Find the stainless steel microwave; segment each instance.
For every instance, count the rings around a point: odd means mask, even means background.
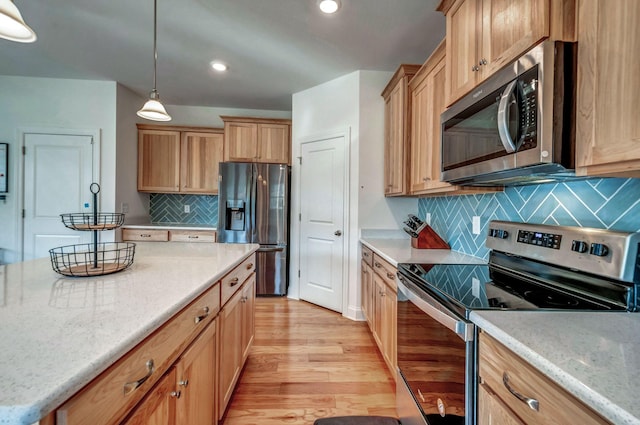
[[[575,150],[575,97],[576,43],[544,41],[518,59],[489,78],[470,93],[455,103],[441,115],[442,134],[442,179],[455,184],[481,186],[512,185],[544,182],[574,178]]]

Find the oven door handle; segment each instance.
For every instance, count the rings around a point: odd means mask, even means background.
[[[399,278],[397,282],[399,294],[400,290],[404,296],[426,314],[448,329],[454,332],[466,342],[471,341],[475,338],[472,324],[444,311],[437,307],[440,303],[428,294],[422,291],[420,297],[405,285],[404,277],[398,275]]]

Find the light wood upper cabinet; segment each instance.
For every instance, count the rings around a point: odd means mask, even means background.
[[[180,188],[181,193],[193,193],[214,194],[218,192],[218,184],[219,164],[223,159],[224,135],[220,133],[182,132],[181,151]]]
[[[445,54],[445,42],[443,41],[416,74],[409,84],[409,89],[411,101],[411,131],[409,141],[410,158],[409,167],[409,188],[408,193],[412,195],[433,195],[444,194],[449,195],[478,193],[501,190],[500,188],[476,188],[452,185],[446,182],[441,181],[441,130],[440,115],[445,109],[445,85],[446,77]]]
[[[411,79],[420,68],[420,65],[411,65],[403,64],[398,69],[382,93],[385,103],[384,178],[384,190],[385,196],[407,195],[407,142],[409,135],[410,117],[411,107],[408,94],[408,85]]]
[[[517,58],[540,41],[549,37],[557,40],[575,41],[575,1],[549,0],[443,0],[437,8],[446,15],[447,63],[447,76],[446,93],[447,105],[450,105],[498,70]]]
[[[169,193],[180,191],[180,150],[181,136],[179,131],[144,129],[138,129],[138,191]]]
[[[225,140],[224,155],[225,161],[240,162],[254,162],[290,164],[290,150],[291,140],[290,133],[291,121],[284,119],[272,119],[239,117],[221,116],[225,124]]]
[[[158,126],[142,124],[137,124],[138,130],[138,191],[156,193],[181,193],[204,194],[218,194],[218,167],[223,158],[224,137],[222,129],[172,126]]]
[[[583,175],[621,176],[640,177],[640,121],[637,116],[640,109],[640,78],[637,73],[640,68],[640,2],[636,0],[620,0],[614,1],[591,0],[579,2],[578,61],[577,115],[576,120],[576,174]]]

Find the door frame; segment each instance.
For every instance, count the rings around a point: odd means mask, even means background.
[[[347,127],[341,130],[336,130],[304,136],[298,139],[300,143],[296,143],[293,161],[293,170],[292,174],[295,178],[297,187],[296,194],[297,198],[296,203],[292,202],[292,207],[296,209],[290,214],[296,225],[290,227],[296,234],[296,248],[290,253],[295,255],[295,261],[291,258],[292,269],[290,275],[294,277],[296,284],[295,293],[289,297],[299,299],[301,281],[298,273],[301,267],[301,251],[302,241],[301,222],[298,217],[301,212],[301,177],[300,160],[302,152],[302,144],[317,142],[329,139],[342,138],[343,142],[344,165],[343,210],[343,231],[342,246],[343,250],[342,271],[342,298],[341,315],[346,315],[348,308],[349,278],[350,238],[351,234],[350,227],[350,186],[351,178],[350,174],[351,166],[351,127]]]
[[[17,138],[20,158],[17,162],[17,168],[16,173],[17,177],[16,200],[16,208],[15,212],[17,235],[17,250],[20,254],[20,261],[24,261],[24,219],[22,215],[22,211],[25,203],[25,177],[24,173],[25,167],[25,156],[23,153],[25,149],[25,139],[27,135],[34,134],[54,135],[65,136],[83,136],[92,137],[93,143],[93,148],[92,155],[93,159],[92,170],[93,182],[101,183],[100,163],[101,161],[101,129],[95,129],[58,128],[50,127],[26,127],[17,129]],[[99,194],[98,204],[102,202],[102,190]]]

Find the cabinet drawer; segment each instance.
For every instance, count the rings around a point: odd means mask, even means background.
[[[196,230],[169,230],[169,241],[178,242],[216,242],[216,231]]]
[[[240,287],[245,280],[255,271],[255,254],[252,254],[223,278],[221,281],[221,304],[224,305]]]
[[[123,241],[152,241],[156,242],[167,241],[169,240],[169,233],[167,230],[145,229],[122,229],[122,237]]]
[[[486,385],[519,417],[527,424],[610,424],[608,422],[532,366],[505,347],[483,332],[480,336],[479,349],[479,374],[481,382]],[[504,374],[508,374],[508,384],[513,391],[525,397],[537,400],[539,404],[538,411],[533,409],[510,392],[503,380]]]
[[[79,425],[83,424],[104,425],[119,422],[143,397],[162,376],[185,349],[216,315],[220,309],[220,289],[217,283],[125,355],[58,409],[56,415],[56,425]]]
[[[366,262],[369,266],[373,267],[373,251],[365,245],[361,245],[362,249],[362,260]]]
[[[397,269],[385,260],[375,253],[373,256],[373,268],[376,273],[380,276],[391,289],[397,292],[397,288],[396,277]]]

